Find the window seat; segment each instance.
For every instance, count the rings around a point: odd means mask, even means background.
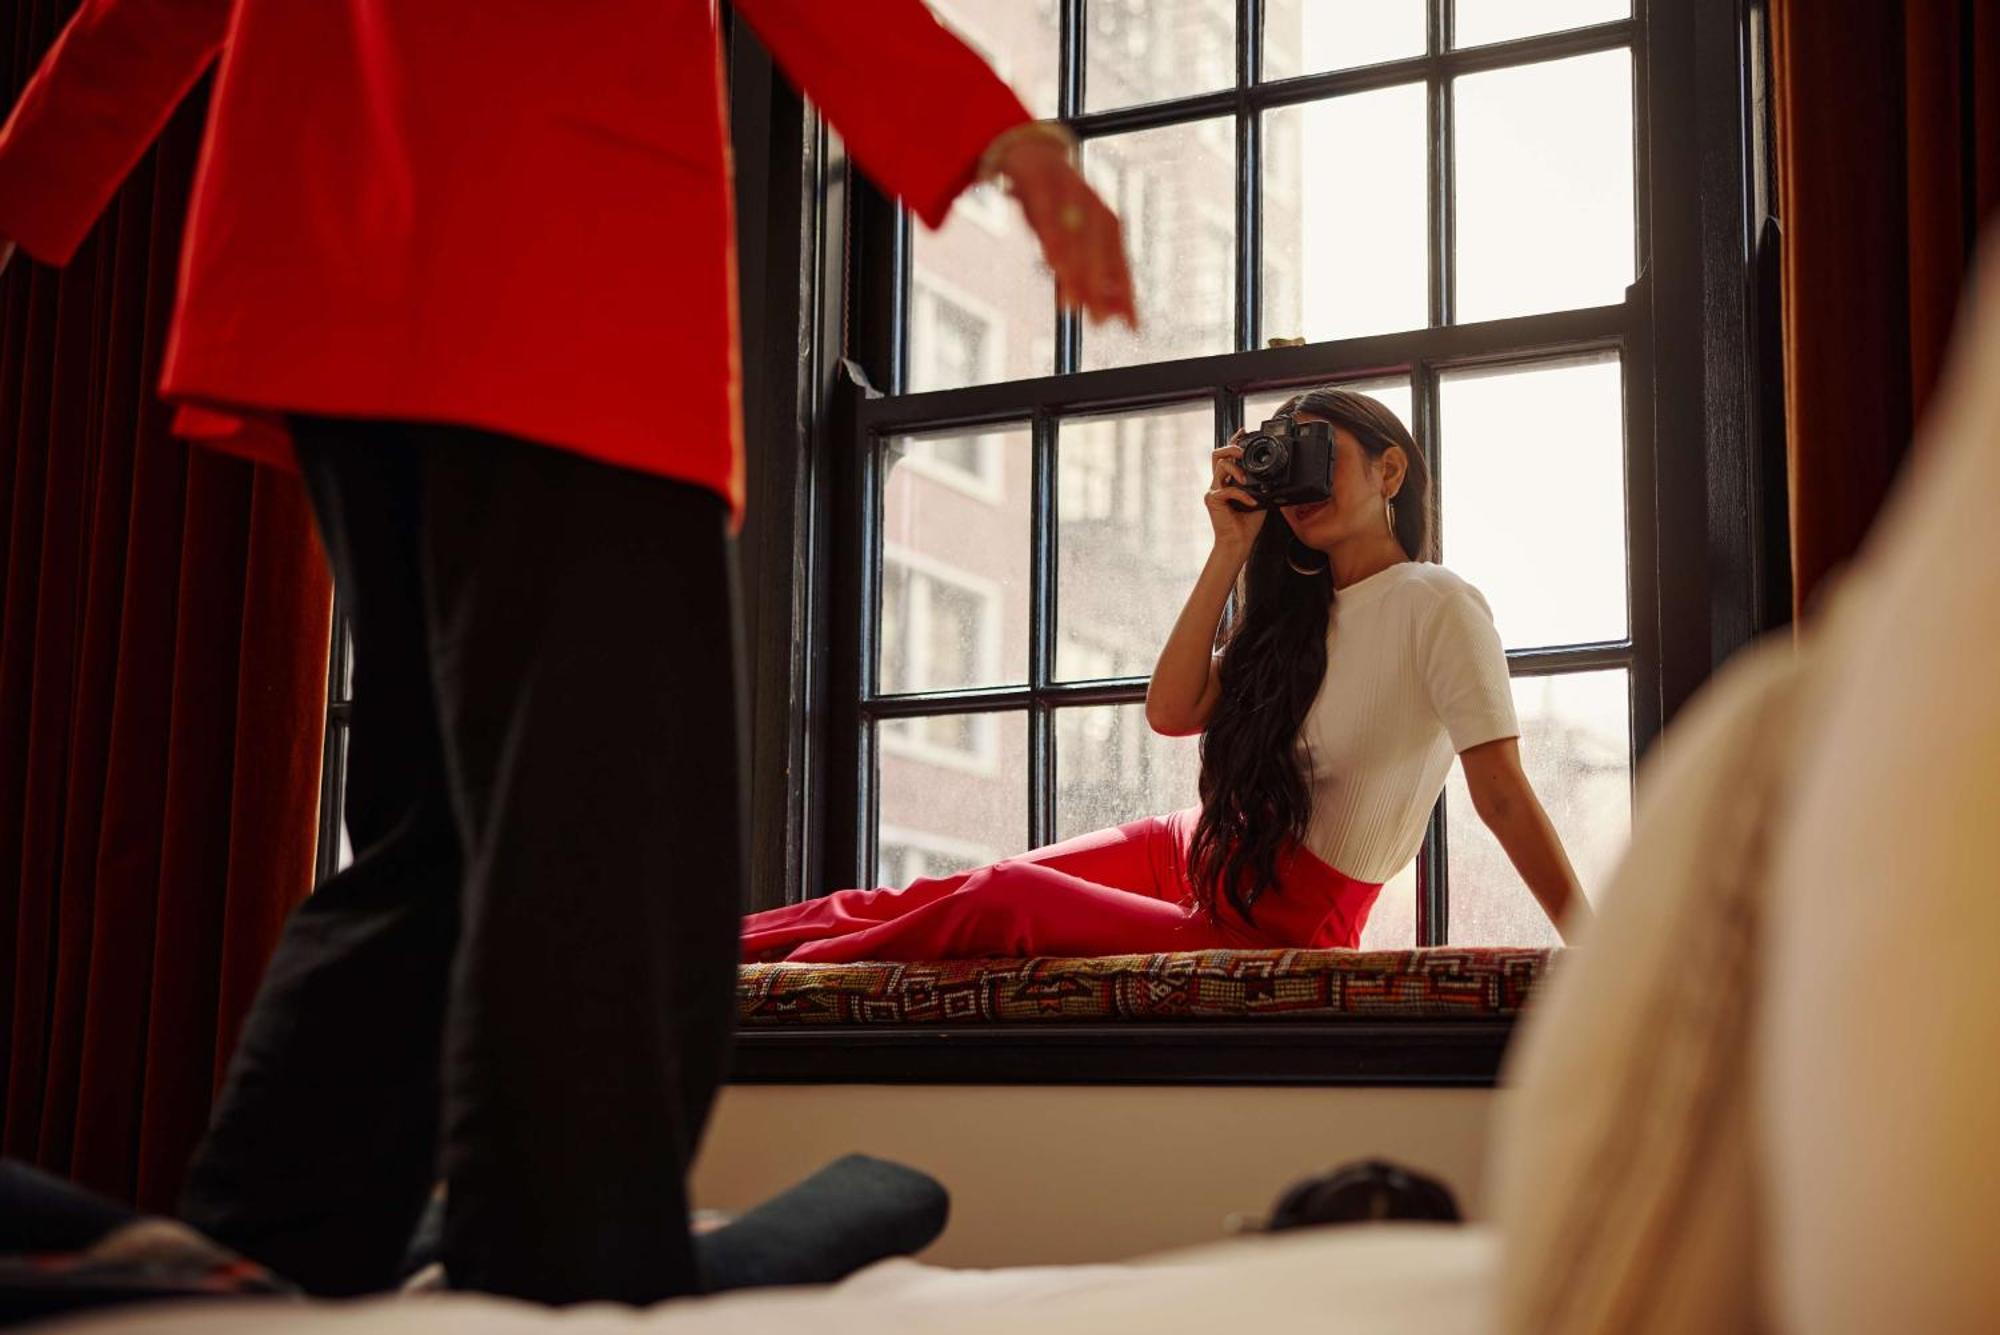
[[[1204,1022],[1506,1021],[1518,1014],[1557,952],[1544,947],[1431,947],[1388,951],[1320,949],[1216,950],[1078,958],[998,958],[907,963],[797,964],[784,962],[741,965],[738,988],[739,1024],[745,1029],[908,1027]]]

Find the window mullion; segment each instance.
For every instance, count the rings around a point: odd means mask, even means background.
[[[1428,108],[1427,209],[1429,228],[1429,314],[1432,327],[1443,328],[1454,321],[1452,248],[1453,192],[1451,85],[1442,60],[1451,47],[1452,0],[1429,0],[1427,40],[1430,71],[1427,77]],[[1449,937],[1449,872],[1445,798],[1440,794],[1429,822],[1419,867],[1415,931],[1418,946],[1444,945]],[[1417,437],[1429,460],[1433,556],[1443,559],[1442,455],[1438,416],[1438,378],[1434,365],[1422,361],[1413,368],[1413,411]]]
[[[1453,247],[1454,198],[1453,135],[1450,77],[1443,71],[1442,56],[1449,48],[1452,0],[1430,0],[1429,34],[1431,69],[1427,79],[1429,152],[1427,156],[1430,290],[1429,297],[1430,325],[1440,328],[1455,322]]]
[[[1081,113],[1083,107],[1085,46],[1087,37],[1083,11],[1085,0],[1060,0],[1059,21],[1058,117],[1070,123]],[[1072,374],[1080,366],[1080,327],[1074,312],[1064,310],[1057,301],[1055,315],[1055,374]],[[1080,148],[1078,170],[1082,169]]]
[[[1449,912],[1449,872],[1447,848],[1446,803],[1441,794],[1430,818],[1419,865],[1415,914],[1416,942],[1421,946],[1447,944]],[[1430,465],[1428,501],[1433,515],[1432,540],[1434,558],[1442,559],[1443,518],[1442,495],[1443,462],[1439,424],[1439,377],[1435,364],[1421,360],[1412,367],[1412,430]]]
[[[1430,819],[1419,863],[1415,915],[1416,944],[1421,947],[1447,945],[1449,940],[1448,851],[1445,811],[1448,799],[1440,794]]]
[[[1059,0],[1059,25],[1058,116],[1065,120],[1074,119],[1082,111],[1084,94],[1084,68],[1086,35],[1083,10],[1085,0]]]
[[[1262,203],[1260,186],[1262,141],[1260,113],[1254,111],[1246,91],[1254,87],[1259,72],[1262,16],[1262,0],[1238,0],[1237,78],[1239,95],[1236,116],[1236,258],[1237,288],[1235,346],[1242,351],[1258,347],[1261,336]]]
[[[910,334],[913,299],[913,263],[912,222],[910,210],[898,204],[894,209],[895,236],[892,252],[892,298],[895,308],[891,322],[889,355],[891,380],[890,394],[902,394],[909,390]]]
[[[856,680],[865,700],[880,694],[879,666],[881,655],[881,585],[883,569],[884,538],[882,518],[882,457],[885,439],[865,431],[860,433],[859,465],[861,506],[863,513],[861,553],[865,568],[859,572],[858,623],[861,629]],[[860,866],[849,869],[855,876],[853,884],[873,884],[879,865],[878,830],[879,822],[878,721],[865,709],[859,720],[855,760],[855,848]]]
[[[1054,822],[1055,741],[1052,710],[1044,695],[1054,676],[1057,588],[1056,437],[1059,419],[1050,412],[1036,412],[1032,418],[1031,549],[1029,616],[1030,641],[1027,789],[1029,847],[1039,847],[1051,841]]]

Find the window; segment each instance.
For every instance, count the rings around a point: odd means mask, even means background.
[[[1210,450],[1303,384],[1343,382],[1376,394],[1405,420],[1433,463],[1441,559],[1487,593],[1510,655],[1529,769],[1590,889],[1623,846],[1634,758],[1659,728],[1654,572],[1633,517],[1651,510],[1648,312],[1634,281],[1646,264],[1637,80],[1646,29],[1621,3],[1542,8],[1547,24],[1486,0],[1325,6],[1308,0],[1068,0],[1058,17],[980,36],[1005,66],[1056,69],[1057,109],[1082,141],[1082,168],[1124,217],[1146,321],[1137,334],[1056,318],[1048,278],[1029,257],[956,246],[953,220],[937,235],[888,214],[901,285],[855,305],[860,344],[903,352],[857,412],[858,506],[832,518],[862,536],[863,577],[879,591],[836,647],[877,667],[829,716],[857,736],[853,865],[829,864],[831,882],[909,862],[909,837],[966,822],[963,794],[905,784],[892,773],[920,736],[947,750],[991,727],[994,782],[1014,787],[991,811],[985,847],[1009,852],[1193,802],[1199,751],[1186,739],[1155,739],[1142,720],[1146,676],[1210,545],[1201,499]],[[1368,935],[1373,943],[1531,943],[1555,940],[1532,898],[1478,821],[1454,776],[1417,864],[1384,893]],[[927,508],[935,551],[990,582],[994,657],[976,664],[957,648],[961,612],[917,578],[896,536]],[[981,501],[915,494],[912,467],[1006,480]],[[899,678],[928,633],[939,673]],[[990,12],[965,0],[932,0],[947,23]],[[976,438],[997,441],[990,465],[965,452]]]
[[[1589,882],[1623,834],[1631,760],[1726,654],[1785,615],[1783,531],[1741,498],[1782,494],[1758,413],[1757,344],[1776,330],[1732,309],[1769,186],[1769,126],[1748,105],[1764,43],[1760,6],[1620,0],[930,0],[1005,70],[1036,115],[1062,115],[1086,142],[1085,168],[1120,206],[1150,307],[1140,340],[1059,321],[1033,238],[989,197],[963,200],[941,231],[913,228],[851,173],[835,138],[797,109],[747,30],[729,40],[745,275],[779,274],[800,254],[806,282],[744,307],[746,348],[803,355],[745,356],[753,508],[745,547],[755,672],[753,908],[853,884],[902,883],[1194,800],[1197,746],[1146,730],[1139,701],[1158,645],[1208,547],[1195,498],[1210,448],[1293,386],[1336,380],[1371,388],[1403,414],[1438,466],[1444,556],[1492,597],[1511,657],[1530,771]],[[1490,1083],[1506,1034],[1299,1024],[1240,1043],[1188,1024],[1048,1043],[1049,1030],[900,1035],[743,1035],[737,1071],[749,1078]],[[1529,939],[1540,916],[1455,789],[1448,789],[1424,855],[1385,887],[1362,944]],[[340,864],[349,668],[339,647],[329,685],[320,871]],[[1538,607],[1518,591],[1540,579],[1577,594]],[[840,388],[846,357],[886,396]]]

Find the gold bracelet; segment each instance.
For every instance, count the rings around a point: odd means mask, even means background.
[[[1023,140],[1040,139],[1052,142],[1074,158],[1079,144],[1073,133],[1058,120],[1032,120],[1013,125],[995,136],[980,157],[975,178],[980,183],[988,182],[999,175],[999,163],[1009,149]]]

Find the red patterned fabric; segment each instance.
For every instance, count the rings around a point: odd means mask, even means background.
[[[1512,1017],[1522,1009],[1556,952],[1545,948],[1435,947],[1373,952],[1325,949],[1219,950],[1080,958],[995,959],[826,965],[781,963],[744,965],[739,978],[739,1022],[744,1026],[915,1024],[1134,1020],[1301,1019],[1468,1019]]]

